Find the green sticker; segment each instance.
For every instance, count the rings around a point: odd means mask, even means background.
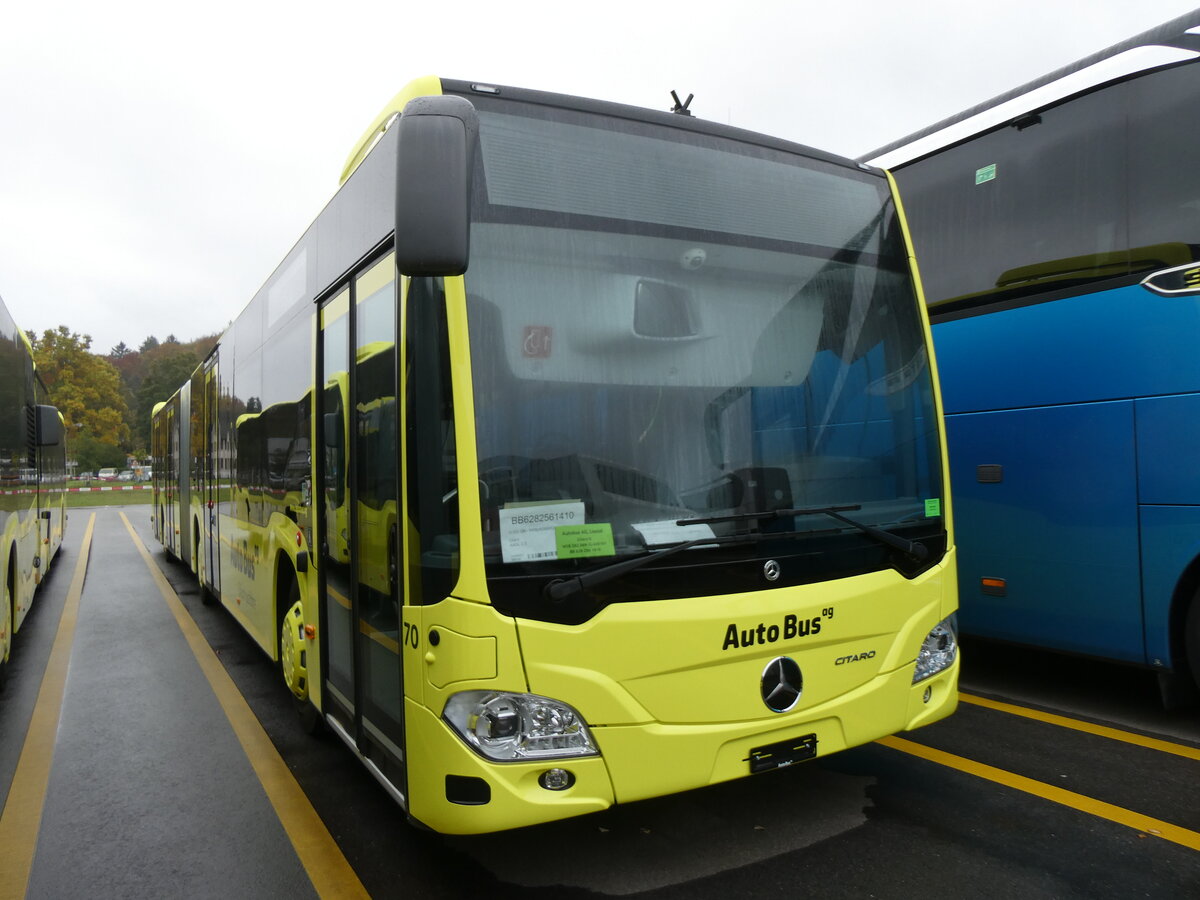
[[[975,174],[975,184],[978,185],[995,179],[996,175],[996,164],[991,164],[977,170]]]
[[[941,499],[925,499],[925,513],[926,517],[936,517],[941,516]]]
[[[583,525],[561,526],[554,528],[558,559],[606,556],[614,556],[615,552],[611,523],[596,523]]]

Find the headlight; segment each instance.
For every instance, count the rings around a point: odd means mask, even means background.
[[[514,761],[598,755],[598,750],[585,723],[574,709],[559,701],[535,695],[490,691],[469,691],[455,694],[447,703],[442,716],[471,747],[487,758],[499,761]]]
[[[942,671],[953,664],[957,655],[956,616],[952,616],[934,627],[924,640],[917,657],[913,684]]]

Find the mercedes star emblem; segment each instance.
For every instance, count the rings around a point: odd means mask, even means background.
[[[789,657],[778,657],[770,662],[764,670],[761,679],[761,695],[766,706],[774,712],[783,713],[793,708],[801,696],[803,683],[802,673],[797,663]]]

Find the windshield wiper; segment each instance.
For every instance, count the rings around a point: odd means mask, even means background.
[[[861,509],[861,505],[838,506],[788,509],[743,513],[703,518],[677,520],[676,524],[680,526],[745,521],[753,521],[811,515],[825,515],[858,529],[879,542],[902,552],[918,562],[925,560],[929,554],[928,548],[920,542],[910,541],[892,533],[842,515],[843,512]]]
[[[600,567],[568,579],[556,579],[548,583],[543,590],[543,595],[549,600],[560,601],[640,568],[650,562],[702,544],[716,544],[741,543],[752,537],[747,535],[723,536],[706,536],[693,539],[671,546],[649,552],[642,556]]]
[[[603,566],[570,578],[553,580],[544,587],[543,596],[552,601],[561,601],[629,573],[649,563],[690,548],[702,545],[725,545],[774,538],[795,538],[804,536],[810,532],[765,533],[757,532],[718,536],[704,536],[649,552],[642,556]],[[851,505],[745,513],[714,517],[676,520],[676,525],[693,525],[823,514],[856,528],[886,545],[903,552],[919,562],[928,557],[928,549],[924,544],[907,540],[891,533],[843,516],[841,512],[861,509],[861,505]]]

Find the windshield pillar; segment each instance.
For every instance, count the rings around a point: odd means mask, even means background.
[[[457,478],[455,484],[458,518],[460,564],[459,578],[453,594],[461,599],[487,603],[488,595],[484,562],[483,538],[478,524],[481,520],[482,494],[487,486],[474,475],[479,471],[476,432],[475,392],[473,383],[467,309],[467,276],[445,278],[448,349],[453,364],[449,368],[451,373]]]

